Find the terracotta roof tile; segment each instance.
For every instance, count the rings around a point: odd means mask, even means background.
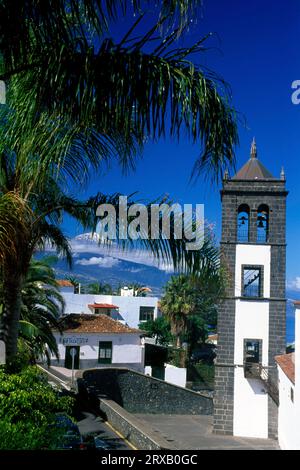
[[[295,354],[293,353],[278,356],[276,356],[275,359],[277,363],[285,374],[290,380],[294,385],[295,383]]]
[[[120,322],[102,314],[70,314],[63,317],[60,322],[63,332],[80,333],[110,333],[114,334],[127,333],[138,334],[142,335],[144,332],[138,329],[131,328],[125,325]]]
[[[57,284],[61,287],[74,287],[72,283],[70,281],[66,280],[57,280]]]

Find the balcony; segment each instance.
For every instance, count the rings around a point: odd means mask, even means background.
[[[276,404],[278,407],[279,403],[279,394],[278,385],[272,376],[271,372],[272,368],[265,367],[258,363],[244,362],[244,377],[248,379],[252,379],[261,380],[265,387],[268,394]]]

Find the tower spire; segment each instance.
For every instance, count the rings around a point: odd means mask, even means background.
[[[258,158],[257,157],[257,150],[255,137],[254,136],[251,144],[251,148],[250,155],[252,159]]]

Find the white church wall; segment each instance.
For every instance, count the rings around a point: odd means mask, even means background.
[[[241,296],[242,288],[242,265],[258,265],[263,266],[264,270],[263,279],[264,277],[263,297],[268,298],[270,297],[270,277],[271,255],[271,247],[267,245],[260,245],[238,244],[236,247],[236,260],[235,277],[236,281],[235,288],[235,294],[237,297]]]
[[[260,339],[263,341],[262,346],[262,365],[268,365],[269,307],[268,303],[249,301],[236,300],[235,337],[234,363],[237,367],[235,368],[234,389],[234,435],[239,436],[263,438],[268,438],[268,396],[261,381],[252,379],[245,378],[243,366],[244,358],[244,339]]]

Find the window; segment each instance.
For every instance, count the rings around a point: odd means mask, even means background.
[[[140,308],[139,321],[149,321],[154,319],[154,307],[150,307],[142,306]]]
[[[263,271],[261,266],[242,266],[242,297],[252,297],[256,298],[258,297],[262,297],[263,286],[262,277],[262,273]]]
[[[95,308],[94,311],[95,314],[101,314],[109,316],[111,316],[111,312],[110,309],[104,308]]]
[[[237,241],[240,242],[248,242],[249,240],[249,216],[250,210],[248,205],[244,204],[243,204],[238,207],[237,225]]]
[[[269,233],[269,209],[267,205],[260,205],[257,211],[257,242],[260,243],[265,243],[268,241]]]
[[[98,363],[103,364],[111,364],[112,362],[112,342],[105,341],[107,342],[99,342],[99,352]]]
[[[244,341],[244,363],[260,364],[260,359],[261,349],[260,344],[261,340],[257,340],[247,339],[245,340]]]
[[[259,378],[261,373],[260,369],[260,365],[262,361],[262,340],[256,339],[244,339],[244,374],[245,378]]]

